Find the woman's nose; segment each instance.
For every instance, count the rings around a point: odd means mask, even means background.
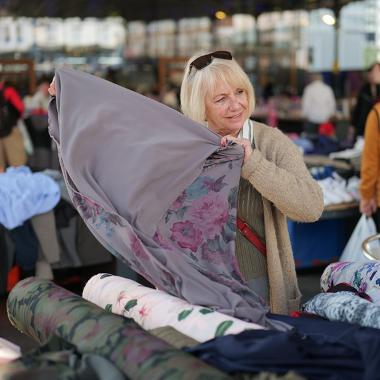
[[[240,107],[240,103],[238,98],[236,96],[232,96],[230,99],[229,107],[232,109],[236,109]]]

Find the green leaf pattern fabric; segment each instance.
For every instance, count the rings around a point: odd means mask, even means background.
[[[183,300],[168,294],[162,291],[145,287],[131,280],[116,276],[104,276],[104,274],[99,274],[92,277],[87,283],[83,291],[83,297],[101,307],[106,308],[108,304],[112,304],[112,312],[131,318],[145,330],[152,330],[161,327],[170,326],[182,333],[200,342],[204,342],[215,337],[217,332],[219,335],[230,334],[236,334],[248,329],[263,329],[262,326],[234,318],[203,306],[193,305]]]

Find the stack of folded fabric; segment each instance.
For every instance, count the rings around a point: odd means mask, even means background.
[[[366,263],[358,262],[341,262],[330,264],[325,270],[321,277],[321,288],[324,293],[318,294],[303,305],[303,310],[307,312],[313,313],[334,321],[341,321],[358,324],[367,327],[380,328],[380,262],[375,261]]]
[[[358,188],[359,188],[359,178],[354,176],[347,181],[334,172],[331,176],[321,180],[318,180],[318,182],[321,187],[323,191],[324,198],[324,202],[325,206],[333,204],[338,204],[351,202],[356,201],[360,199]]]

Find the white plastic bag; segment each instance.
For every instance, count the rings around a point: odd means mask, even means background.
[[[339,261],[369,262],[367,261],[371,261],[363,255],[362,250],[362,244],[364,240],[371,236],[376,234],[376,227],[374,221],[372,217],[368,217],[363,213],[344,249]]]

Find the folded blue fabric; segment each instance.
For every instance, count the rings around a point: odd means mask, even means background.
[[[329,335],[330,329],[324,329],[327,321],[307,320],[303,317],[298,331],[284,332],[265,330],[257,330],[245,331],[237,335],[229,335],[217,338],[186,350],[212,365],[228,373],[257,373],[266,371],[278,374],[284,374],[292,370],[310,380],[316,379],[331,380],[370,380],[379,378],[380,368],[380,358],[378,354],[380,347],[380,331],[375,329],[367,328],[346,324],[338,324],[338,333]],[[302,334],[302,330],[314,331],[314,334]],[[291,324],[290,318],[279,319]],[[333,328],[336,322],[330,322]],[[302,318],[293,318],[294,321]]]
[[[59,201],[60,197],[60,189],[53,179],[42,173],[32,173],[30,169],[25,166],[14,168],[8,168],[5,173],[0,174],[0,223],[8,229],[12,229],[21,225],[27,220],[35,215],[47,212],[54,208]]]

